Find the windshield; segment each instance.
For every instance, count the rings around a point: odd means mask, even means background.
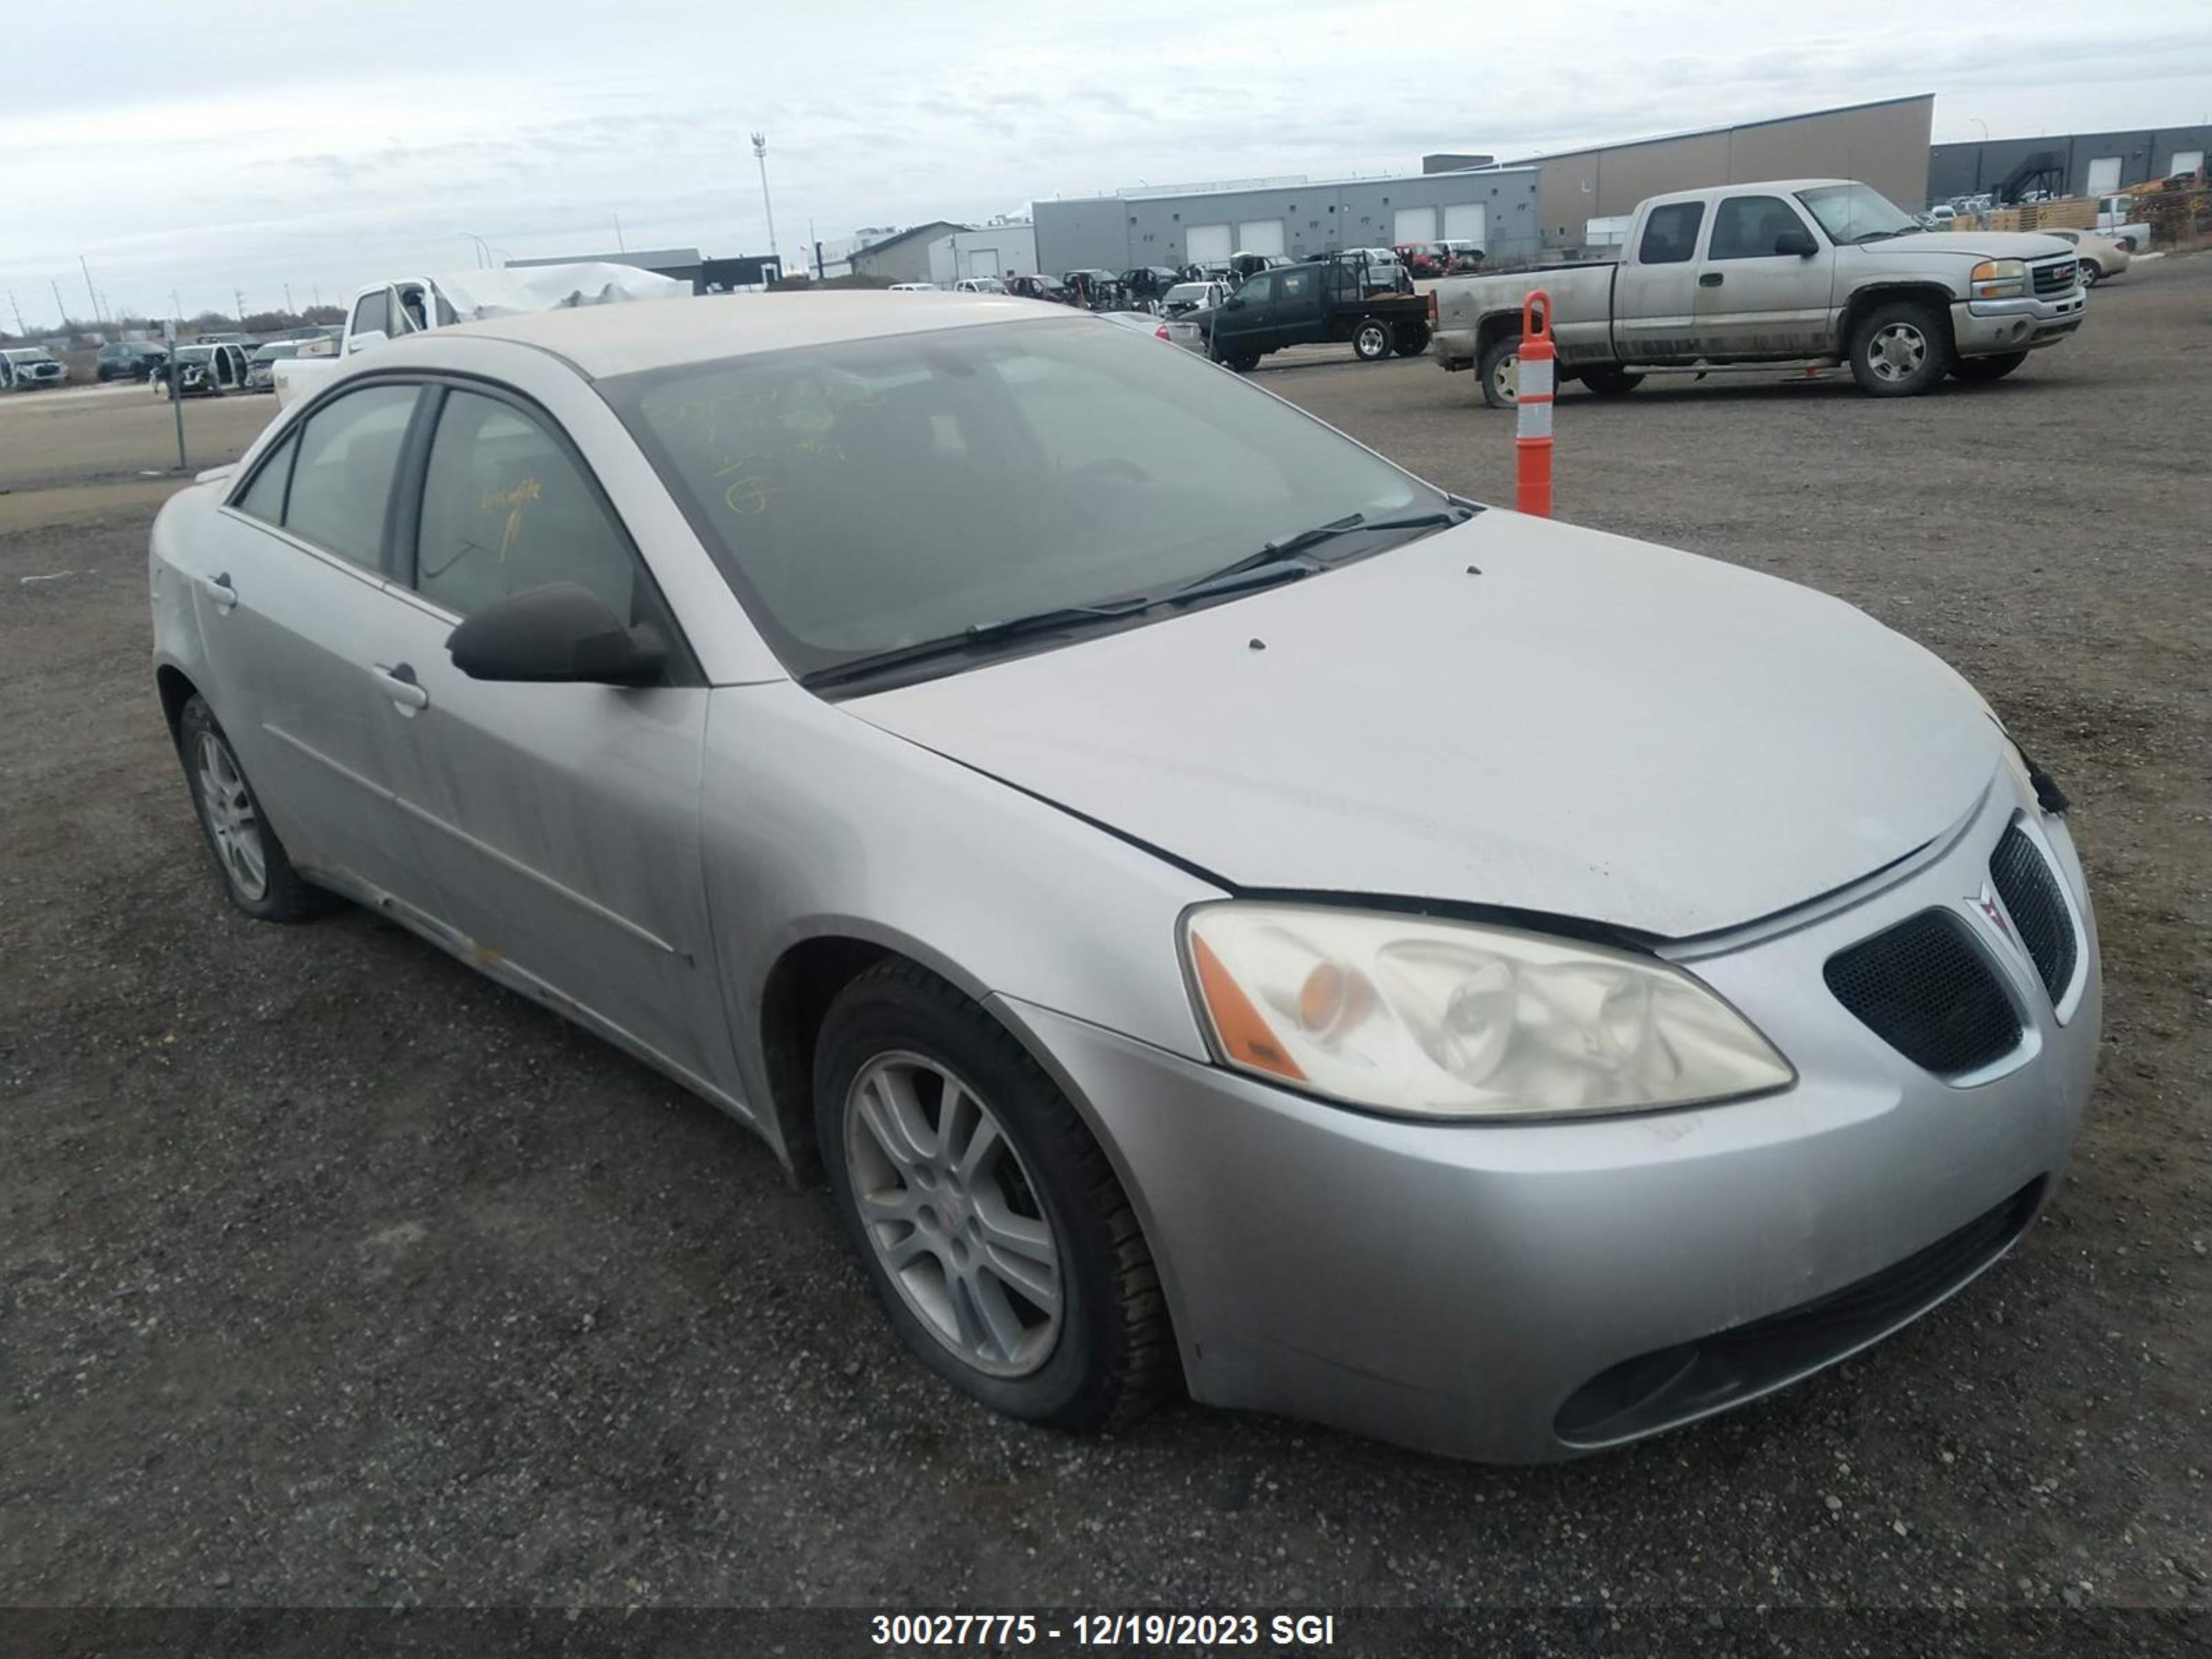
[[[1088,319],[992,323],[645,372],[601,383],[759,626],[793,674],[802,675],[1038,611],[1161,592],[1215,572],[1271,542],[1358,513],[1372,519],[1446,507],[1447,498],[1302,414],[1182,352]]]
[[[1834,242],[1847,245],[1856,240],[1899,234],[1918,228],[1917,221],[1868,185],[1853,183],[1816,187],[1798,192],[1798,198],[1812,213]]]
[[[176,355],[179,362],[185,363],[204,363],[212,361],[215,351],[214,346],[193,345],[180,348]]]
[[[10,360],[17,362],[42,362],[48,358],[49,354],[43,348],[20,348],[8,349],[5,354]]]

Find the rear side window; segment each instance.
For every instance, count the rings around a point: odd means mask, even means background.
[[[261,465],[249,488],[234,504],[240,511],[270,526],[282,525],[286,490],[298,447],[296,437],[287,437],[276,453]]]
[[[464,617],[514,593],[560,582],[579,585],[593,593],[628,623],[658,618],[626,540],[579,465],[538,422],[506,403],[467,392],[450,392],[440,416],[423,487],[415,586],[425,598]]]
[[[1304,301],[1311,296],[1311,273],[1304,270],[1280,272],[1275,278],[1277,297],[1287,301]]]
[[[310,416],[299,439],[283,526],[293,534],[365,568],[379,571],[386,515],[403,445],[418,392],[412,386],[376,386],[340,397]]]
[[[1649,264],[1686,262],[1692,259],[1704,211],[1702,202],[1671,204],[1652,210],[1647,218],[1638,253],[1638,263]]]
[[[1783,200],[1768,195],[1727,198],[1717,210],[1707,253],[1708,259],[1717,260],[1775,256],[1777,239],[1791,231],[1803,231],[1803,224]]]

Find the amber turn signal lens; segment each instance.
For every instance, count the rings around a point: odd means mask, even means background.
[[[1293,1080],[1304,1081],[1304,1073],[1285,1052],[1264,1019],[1202,938],[1191,938],[1192,958],[1202,998],[1225,1056],[1231,1060]]]

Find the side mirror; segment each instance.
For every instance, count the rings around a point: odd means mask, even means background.
[[[1812,235],[1802,228],[1784,231],[1775,239],[1774,252],[1778,255],[1809,258],[1817,252],[1818,246]]]
[[[472,679],[522,683],[591,683],[634,687],[659,682],[667,663],[667,647],[658,630],[647,625],[628,628],[602,600],[579,585],[562,583],[525,591],[485,607],[464,621],[450,635],[446,644],[454,665]]]
[[[388,341],[389,336],[384,330],[369,330],[348,335],[346,340],[346,349],[349,354]]]

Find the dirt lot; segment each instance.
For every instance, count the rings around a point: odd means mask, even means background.
[[[1620,1453],[1534,1471],[1457,1467],[1285,1422],[1176,1407],[1121,1441],[1085,1443],[1018,1427],[956,1397],[894,1350],[818,1195],[787,1190],[768,1154],[711,1109],[362,914],[298,930],[254,926],[225,907],[200,848],[148,686],[143,551],[167,410],[141,394],[40,412],[0,404],[0,1583],[15,1602],[176,1604],[459,1602],[1236,1603],[2212,1607],[2212,1170],[2204,1107],[2212,1085],[2211,588],[2204,438],[2212,429],[2212,258],[2154,261],[2097,295],[2085,333],[1997,386],[1883,404],[1839,385],[1654,385],[1615,403],[1569,392],[1559,406],[1560,516],[1774,570],[1860,604],[1965,669],[2071,793],[2101,912],[2109,1011],[2101,1082],[2071,1175],[2014,1257],[1906,1334],[1778,1399]],[[1441,483],[1510,501],[1512,421],[1480,409],[1473,380],[1418,361],[1264,368],[1256,378]],[[266,407],[242,399],[189,411],[208,453],[243,444]]]

